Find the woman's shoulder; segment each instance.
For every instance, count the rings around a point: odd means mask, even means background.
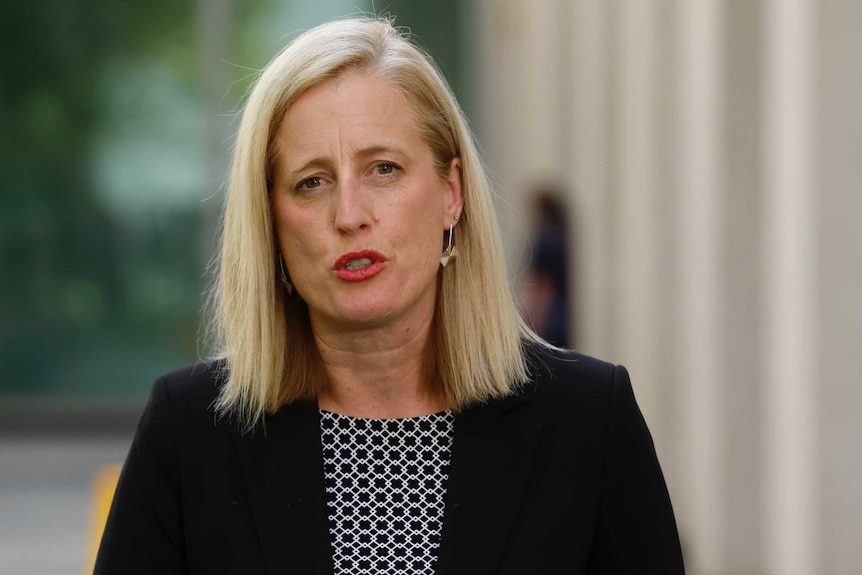
[[[632,393],[628,373],[624,367],[574,351],[531,345],[527,350],[530,377],[517,395],[535,407],[541,408],[546,407],[554,411],[561,410],[602,410],[606,408],[613,397],[621,392]]]
[[[564,381],[574,379],[583,382],[593,382],[607,380],[620,367],[614,364],[576,351],[541,346],[533,344],[527,348],[527,356],[532,379],[542,379]]]
[[[212,360],[185,367],[159,376],[153,384],[150,397],[151,402],[155,399],[160,399],[170,404],[173,410],[195,409],[200,406],[206,407],[214,402],[217,397],[224,378],[225,362],[221,360]]]
[[[170,421],[181,427],[187,427],[204,420],[212,423],[215,415],[214,407],[224,378],[225,362],[221,360],[213,360],[200,363],[167,373],[157,378],[152,387],[143,418]]]
[[[225,377],[226,361],[219,359],[214,359],[182,368],[165,374],[157,378],[153,388],[163,387],[165,392],[175,401],[183,403],[195,403],[203,401],[212,402],[217,396]]]

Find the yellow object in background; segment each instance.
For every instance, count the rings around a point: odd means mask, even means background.
[[[110,509],[116,487],[122,467],[121,465],[111,465],[100,468],[94,477],[92,485],[90,521],[90,532],[87,557],[84,573],[87,575],[92,574],[99,545]]]

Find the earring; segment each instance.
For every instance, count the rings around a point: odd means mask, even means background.
[[[294,286],[290,281],[287,275],[284,264],[283,259],[280,253],[278,255],[278,259],[280,270],[281,275],[280,280],[284,286],[288,294],[288,295],[292,295],[294,290]]]
[[[450,260],[454,259],[457,255],[457,249],[453,242],[454,232],[452,223],[450,226],[448,237],[448,244],[446,248],[443,252],[440,259],[441,265],[445,268],[448,264]]]

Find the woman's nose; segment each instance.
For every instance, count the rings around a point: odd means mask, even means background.
[[[369,195],[355,178],[347,178],[341,180],[337,186],[335,196],[335,226],[344,233],[353,233],[367,228],[373,221],[373,212]]]

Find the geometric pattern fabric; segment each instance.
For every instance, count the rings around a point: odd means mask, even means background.
[[[454,413],[449,411],[414,418],[396,419],[371,419],[351,417],[320,410],[321,433],[330,534],[335,575],[433,575],[441,538],[446,487],[453,439]]]

